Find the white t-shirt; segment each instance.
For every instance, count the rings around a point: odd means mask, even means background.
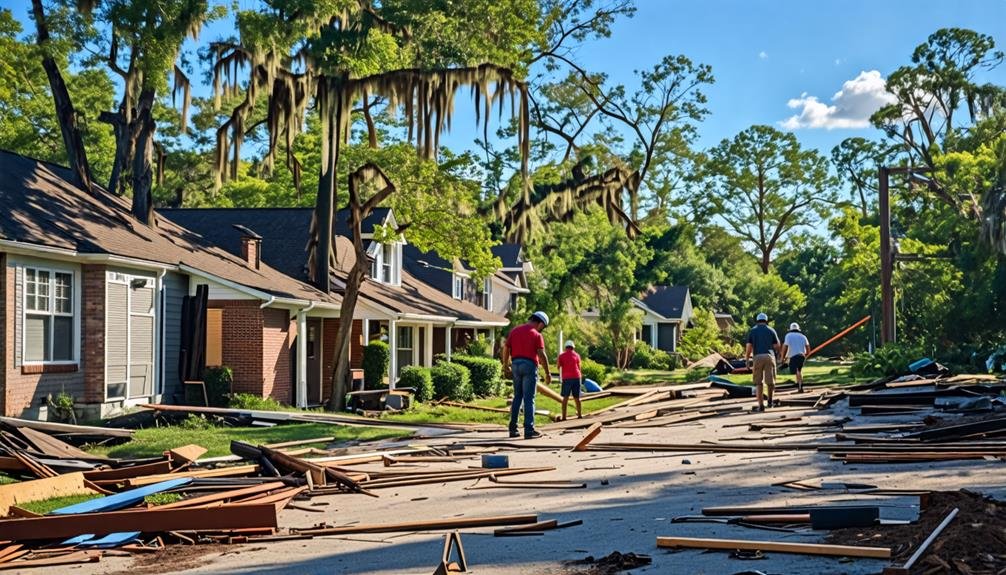
[[[809,350],[809,341],[803,333],[795,331],[791,331],[785,334],[784,343],[788,347],[787,358],[791,358],[798,355],[806,355]]]

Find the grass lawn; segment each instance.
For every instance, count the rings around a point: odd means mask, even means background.
[[[693,373],[685,368],[672,371],[648,370],[632,370],[614,373],[608,377],[608,382],[614,382],[625,385],[655,385],[676,384],[701,381],[707,372]],[[832,362],[811,360],[804,366],[804,380],[806,385],[849,385],[868,381],[873,378],[857,379],[851,375],[849,366]],[[738,374],[721,376],[737,384],[751,384],[751,374]],[[794,376],[790,375],[788,369],[779,369],[778,383],[787,383],[795,381]]]
[[[366,440],[378,440],[408,436],[410,431],[369,427],[355,427],[318,423],[279,425],[268,427],[201,427],[189,425],[141,429],[136,431],[129,442],[113,446],[92,446],[89,451],[96,454],[116,458],[133,458],[158,456],[167,450],[189,444],[197,444],[207,449],[206,458],[230,454],[230,440],[238,440],[257,445],[326,437],[335,437],[337,441]],[[324,442],[315,445],[324,448]]]
[[[425,405],[419,405],[405,413],[393,414],[385,414],[382,419],[415,423],[485,423],[507,425],[509,421],[509,414],[446,406]],[[582,402],[583,414],[590,413],[626,399],[627,398],[611,396]],[[536,409],[561,414],[561,404],[539,393],[536,396]],[[476,399],[470,403],[484,407],[507,408],[507,397]],[[571,398],[566,415],[575,417],[575,405]],[[536,418],[536,424],[541,425],[552,421],[547,417],[539,415]],[[559,392],[559,386],[553,385],[554,391]]]

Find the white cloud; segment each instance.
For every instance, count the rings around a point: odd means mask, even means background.
[[[844,82],[841,90],[834,94],[830,104],[819,101],[817,97],[804,93],[799,97],[788,101],[787,106],[800,112],[779,123],[782,127],[791,130],[806,128],[813,129],[825,129],[860,128],[869,127],[869,117],[883,106],[895,102],[894,96],[887,92],[885,80],[877,70],[861,72],[856,78]]]
[[[769,56],[767,52],[765,51],[761,51],[758,55],[759,59],[768,59]]]

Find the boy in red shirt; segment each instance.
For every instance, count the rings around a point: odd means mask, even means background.
[[[562,384],[561,392],[562,398],[562,420],[566,420],[569,396],[572,395],[575,401],[577,417],[582,418],[580,394],[582,375],[580,365],[581,359],[575,350],[575,346],[573,340],[567,340],[565,344],[565,351],[558,356],[557,363]]]

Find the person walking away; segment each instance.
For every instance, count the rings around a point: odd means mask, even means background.
[[[546,384],[551,385],[551,377],[548,358],[545,352],[544,340],[541,331],[550,323],[546,312],[535,311],[527,322],[512,329],[501,349],[501,361],[506,375],[512,376],[514,391],[509,424],[509,434],[511,438],[519,436],[517,424],[518,416],[522,407],[524,411],[523,428],[525,438],[529,440],[543,435],[534,429],[535,401],[539,365],[544,367]]]
[[[801,331],[798,323],[794,322],[790,324],[790,328],[784,337],[781,356],[787,358],[790,373],[794,375],[798,386],[798,392],[803,393],[803,380],[802,371],[808,354],[810,350],[809,339]]]
[[[753,382],[756,389],[757,405],[757,411],[764,411],[765,407],[763,400],[764,395],[762,385],[765,384],[769,406],[773,406],[773,400],[776,372],[775,353],[780,352],[780,341],[775,330],[767,325],[768,317],[765,313],[759,313],[756,318],[756,325],[750,330],[747,338],[745,354],[745,363],[750,362],[753,354],[752,372]]]
[[[561,382],[562,410],[562,420],[566,421],[568,400],[571,395],[574,399],[576,408],[577,418],[582,418],[580,395],[582,379],[581,365],[581,358],[575,350],[575,343],[568,339],[565,343],[565,351],[558,356],[557,361]]]

